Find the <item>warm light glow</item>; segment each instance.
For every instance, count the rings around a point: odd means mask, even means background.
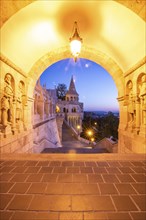
[[[30,34],[33,40],[34,40],[39,43],[44,43],[44,44],[51,40],[53,40],[55,37],[56,39],[55,34],[54,27],[53,23],[44,21],[45,22],[41,22],[35,25],[34,26],[31,31]]]
[[[74,40],[70,42],[71,50],[71,52],[74,57],[78,57],[80,53],[81,49],[81,41],[77,40]]]
[[[81,128],[80,125],[77,125],[77,129],[79,130]]]
[[[90,137],[93,133],[91,130],[88,130],[87,133]]]
[[[59,106],[56,106],[56,113],[59,113],[60,111],[60,110]]]
[[[94,142],[94,138],[91,138],[91,142]]]

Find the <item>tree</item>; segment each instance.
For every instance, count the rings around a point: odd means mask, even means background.
[[[65,97],[67,90],[67,86],[64,84],[58,84],[57,88],[56,89],[58,99],[64,100],[65,98]]]

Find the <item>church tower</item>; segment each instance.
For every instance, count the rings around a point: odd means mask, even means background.
[[[83,112],[83,103],[79,102],[79,95],[76,90],[75,84],[72,75],[68,91],[67,92],[65,98],[65,100],[58,100],[57,105],[61,111],[59,112],[64,114],[64,118],[65,122],[79,134],[82,130],[82,126]]]
[[[79,95],[76,90],[73,78],[73,75],[70,82],[70,84],[69,89],[66,94],[66,101],[78,101],[79,99]]]

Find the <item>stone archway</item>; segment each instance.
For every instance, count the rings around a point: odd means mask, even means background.
[[[96,63],[100,65],[107,70],[110,75],[111,75],[116,85],[118,92],[118,97],[122,97],[124,94],[124,81],[123,72],[119,66],[109,57],[105,54],[100,51],[97,51],[92,48],[89,48],[85,46],[82,49],[82,51],[80,57],[83,58],[91,60]],[[36,82],[40,76],[49,66],[58,61],[64,59],[69,58],[71,57],[70,50],[68,46],[64,47],[62,47],[46,54],[37,61],[33,66],[28,74],[29,80],[28,88],[28,92],[29,96],[32,96],[34,87],[36,83]]]
[[[120,115],[122,115],[122,107],[121,100],[123,100],[124,92],[124,79],[122,70],[120,68],[111,58],[99,51],[95,51],[94,49],[90,48],[84,46],[80,57],[84,58],[89,59],[99,64],[107,70],[112,77],[116,85],[118,91],[118,95],[119,107]],[[29,80],[28,87],[28,91],[27,91],[30,97],[33,97],[33,93],[36,82],[44,70],[48,68],[49,66],[58,61],[70,57],[70,53],[69,48],[68,46],[60,48],[59,49],[43,56],[34,64],[31,70],[28,74]],[[120,127],[121,127],[119,123],[119,132],[121,131]],[[123,148],[119,146],[119,149]],[[122,119],[121,121],[120,119],[121,123],[122,125]],[[118,136],[121,137],[121,135]],[[121,143],[120,140],[119,143]]]

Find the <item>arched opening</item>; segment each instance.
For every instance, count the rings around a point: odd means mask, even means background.
[[[83,4],[77,1],[71,8],[68,4],[62,14],[56,12],[62,12],[63,2],[59,5],[53,4],[54,11],[47,11],[47,13],[53,13],[54,16],[50,17],[45,16],[45,20],[49,23],[49,27],[50,33],[55,33],[49,38],[42,38],[48,36],[44,34],[36,39],[33,34],[36,30],[38,34],[43,32],[38,32],[39,28],[44,28],[46,24],[38,25],[37,30],[34,27],[34,32],[30,32],[32,26],[36,27],[38,19],[31,18],[38,15],[36,8],[37,4],[41,3],[39,9],[40,11],[44,10],[44,2],[36,1],[15,14],[15,10],[12,12],[13,16],[2,26],[2,52],[6,57],[2,56],[1,60],[4,64],[3,67],[2,80],[4,81],[4,75],[10,67],[12,71],[12,75],[16,81],[17,86],[22,79],[25,85],[25,96],[27,101],[23,107],[25,125],[27,120],[27,130],[32,128],[32,116],[31,111],[34,97],[33,96],[33,91],[36,81],[44,70],[53,63],[59,60],[70,57],[69,47],[67,46],[61,47],[68,44],[67,43],[64,33],[68,34],[67,30],[69,29],[71,20],[66,19],[75,9],[82,8],[83,10],[78,10],[78,18],[81,18],[81,26],[83,36],[86,36],[80,57],[90,59],[104,67],[112,76],[118,90],[118,99],[120,107],[120,124],[119,128],[121,152],[125,152],[126,145],[130,146],[130,151],[135,151],[134,145],[136,146],[139,142],[139,138],[138,134],[142,134],[142,128],[140,124],[140,130],[138,131],[135,126],[131,129],[128,125],[129,116],[127,112],[128,106],[125,98],[126,94],[126,83],[133,78],[135,80],[132,80],[134,93],[136,93],[136,84],[137,82],[133,76],[137,75],[137,71],[143,72],[144,63],[143,59],[145,52],[142,46],[145,41],[144,33],[145,29],[143,20],[125,7],[123,7],[115,1],[106,2],[98,1],[96,3],[98,7],[93,7],[92,3],[86,3],[83,8],[79,6]],[[41,109],[41,101],[39,98],[39,111],[41,115],[43,112],[47,113],[47,104],[45,100],[43,100],[43,108]],[[22,33],[20,30],[20,17],[27,18]],[[114,10],[113,17],[104,11],[112,11],[108,9]],[[141,152],[144,152],[144,142],[142,138],[141,144],[142,148]],[[53,111],[53,103],[50,101],[51,115]],[[39,13],[39,21],[43,21],[41,15],[45,13]],[[136,6],[140,5],[143,7],[143,3],[141,4],[141,1],[137,1]],[[18,116],[19,108],[17,108],[17,123],[19,120],[20,116]],[[23,128],[20,126],[15,126],[19,132]],[[96,14],[98,15],[97,19],[92,19],[93,17]],[[138,103],[136,100],[136,108],[138,112]],[[135,119],[138,125],[138,118],[136,115]],[[43,41],[35,42],[34,39],[38,40],[40,39]],[[27,32],[28,36],[23,39],[23,38]],[[91,13],[94,10],[99,13]],[[26,45],[29,50],[25,51]],[[109,28],[111,23],[112,25],[112,29]],[[17,55],[14,56],[14,50]],[[136,132],[136,141],[134,140]],[[128,93],[126,97],[130,97]],[[50,2],[45,3],[50,5]],[[137,43],[134,42],[137,38]],[[119,46],[119,41],[122,44]],[[139,151],[136,147],[136,152]],[[10,14],[7,18],[11,16],[11,12]],[[131,29],[128,28],[130,24]],[[132,37],[134,33],[135,38]],[[13,34],[11,31],[13,28]],[[28,59],[28,54],[30,55]]]
[[[90,118],[86,117],[86,124],[91,127],[91,126],[95,128],[94,136],[94,140],[99,142],[102,138],[109,138],[112,136],[116,139],[118,139],[117,133],[118,127],[118,113],[117,92],[113,81],[111,77],[102,67],[95,63],[90,60],[80,58],[77,64],[71,59],[64,59],[57,62],[48,67],[41,76],[40,79],[42,85],[45,84],[48,89],[54,89],[54,84],[57,89],[57,85],[60,85],[61,83],[66,84],[67,90],[73,73],[74,73],[75,86],[79,95],[79,102],[82,102],[84,107],[81,109],[77,102],[75,95],[71,95],[68,91],[66,95],[74,98],[70,103],[66,101],[59,101],[58,104],[61,110],[65,104],[70,105],[69,109],[69,113],[67,115],[69,125],[72,118],[72,125],[75,130],[77,130],[78,135],[79,133],[77,126],[80,125],[80,134],[82,130],[82,118],[80,118],[80,114],[82,114],[82,111],[87,112],[91,112],[90,114],[92,117],[92,122],[95,122],[99,116],[100,113],[100,120],[99,119],[100,131],[97,132],[94,124],[87,121]],[[107,127],[103,129],[103,124],[101,121],[102,120],[106,121]],[[113,90],[114,97],[113,100],[110,96],[112,90]],[[113,112],[113,114],[108,115],[108,112]],[[111,121],[112,120],[115,122],[111,123]],[[81,135],[84,137],[84,134]],[[84,132],[85,128],[82,133]],[[94,115],[91,114],[94,113]]]

